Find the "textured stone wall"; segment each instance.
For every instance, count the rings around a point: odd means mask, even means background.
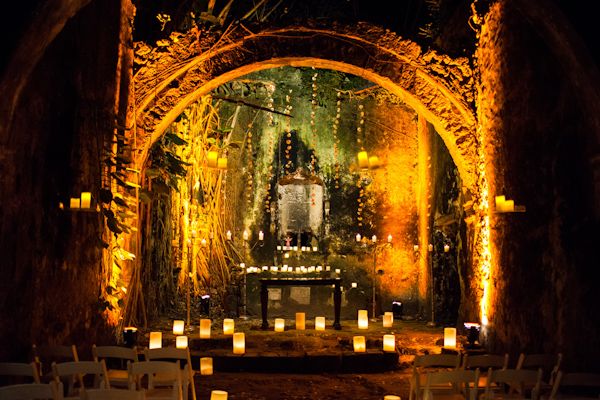
[[[568,46],[568,28],[556,13],[546,21],[534,18],[537,8],[529,8],[530,2],[497,1],[490,9],[482,28],[477,56],[481,78],[479,89],[478,112],[484,137],[485,169],[489,184],[492,211],[494,195],[503,195],[526,207],[526,213],[490,214],[492,250],[490,324],[485,331],[486,344],[492,351],[514,353],[563,352],[566,367],[582,368],[597,364],[600,315],[597,306],[600,299],[593,277],[597,259],[595,248],[600,233],[598,217],[594,211],[598,202],[592,174],[593,159],[597,158],[597,113],[589,113],[600,104],[598,96],[580,88],[581,84],[574,80],[573,70],[597,72],[594,65],[586,64],[585,53],[578,58],[576,46]],[[590,78],[587,84],[597,88],[595,80]],[[470,286],[478,284],[475,278]]]

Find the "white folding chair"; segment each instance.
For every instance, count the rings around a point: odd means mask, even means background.
[[[557,374],[559,370],[562,359],[562,353],[554,354],[527,354],[521,353],[515,369],[530,369],[537,370],[542,367],[543,373],[542,381],[540,385],[540,395],[543,393],[549,393],[552,389]],[[528,391],[534,389],[528,385],[524,385],[523,389]]]
[[[103,360],[99,362],[89,361],[81,361],[62,363],[58,364],[53,362],[52,367],[54,379],[57,383],[62,382],[66,377],[69,382],[66,393],[66,397],[80,397],[86,389],[86,381],[90,376],[93,377],[93,383],[91,387],[88,382],[88,388],[110,388],[110,383],[107,377],[106,367]]]
[[[485,400],[502,399],[506,399],[516,400],[529,398],[533,400],[538,400],[540,388],[543,372],[541,368],[537,371],[533,370],[515,369],[509,369],[493,370],[491,367],[488,371],[484,397]],[[526,392],[524,388],[525,384],[533,387],[530,397],[524,396]],[[517,391],[511,391],[510,387],[517,387]],[[500,388],[502,390],[495,390],[494,387]]]
[[[423,389],[427,375],[427,372],[433,369],[438,370],[459,369],[461,357],[460,354],[453,355],[451,354],[429,354],[427,355],[416,355],[413,361],[413,371],[410,380],[410,385],[409,400],[420,400],[422,397]],[[435,387],[431,386],[431,390],[443,390],[447,391],[453,388],[450,384],[440,384]]]
[[[59,400],[63,400],[62,393],[62,384],[59,385],[53,381],[47,384],[33,383],[27,384],[13,385],[0,388],[0,399],[5,400],[40,400],[44,399]]]
[[[432,372],[428,372],[423,394],[423,400],[477,400],[479,376],[479,368],[473,371],[469,370],[456,370]],[[451,385],[452,391],[441,393],[435,393],[432,389],[440,385]]]
[[[468,370],[480,369],[479,386],[482,388],[487,386],[487,372],[490,368],[494,370],[505,369],[508,367],[509,359],[509,354],[501,355],[470,355],[466,354],[463,358],[461,369]],[[495,385],[492,385],[492,389],[496,390],[499,388]]]
[[[5,377],[6,383],[13,385],[15,384],[32,383],[40,383],[39,371],[35,362],[29,364],[25,363],[0,363],[0,377]],[[0,386],[4,386],[4,381],[0,385]]]
[[[114,346],[99,346],[93,345],[92,350],[94,361],[98,362],[104,360],[107,366],[107,374],[111,387],[129,387],[129,381],[127,369],[127,361],[137,362],[138,360],[137,348],[129,348]],[[121,366],[119,368],[111,368],[115,363]]]
[[[600,397],[600,374],[590,373],[564,373],[560,370],[557,374],[549,399],[552,400],[598,400]]]
[[[143,391],[147,399],[159,400],[182,400],[181,376],[179,362],[153,361],[146,361],[134,363],[128,362],[128,371],[131,382],[130,389]],[[142,387],[143,380],[143,376],[147,376],[147,388]],[[161,378],[160,382],[154,382],[154,376],[158,374]]]
[[[86,400],[145,400],[144,392],[140,391],[124,389],[116,389],[113,388],[109,389],[89,389],[85,391],[85,396]]]
[[[146,349],[145,354],[147,361],[179,361],[181,366],[182,361],[186,363],[187,367],[187,372],[184,371],[185,367],[181,371],[181,375],[183,394],[183,400],[188,400],[190,388],[192,393],[192,399],[196,400],[196,394],[194,380],[195,372],[192,367],[191,358],[189,348],[158,348],[154,349]],[[160,377],[155,377],[154,379],[160,380]]]
[[[39,375],[42,382],[47,383],[53,380],[51,364],[54,362],[58,363],[79,361],[76,346],[46,345],[38,346],[34,344],[32,347],[32,352],[39,371]]]

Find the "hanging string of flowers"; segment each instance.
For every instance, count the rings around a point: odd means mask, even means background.
[[[290,119],[289,115],[292,108],[290,104],[290,95],[286,95],[286,108],[284,113],[286,114],[286,129],[285,127],[286,135],[286,144],[287,146],[285,151],[286,153],[285,157],[287,161],[285,165],[286,174],[289,179],[291,170],[290,169],[292,166],[292,162],[290,158],[290,153],[292,148],[291,143]],[[290,94],[293,92],[290,88],[289,92]]]
[[[364,225],[362,223],[363,219],[362,215],[364,204],[363,198],[364,194],[364,188],[361,186],[366,177],[366,173],[364,171],[360,173],[360,177],[358,183],[359,193],[357,215],[358,225],[360,226]],[[357,142],[360,147],[360,151],[363,152],[364,150],[364,145],[361,136],[363,135],[364,119],[364,115],[363,106],[361,103],[359,106],[359,115],[361,119],[357,128]]]
[[[341,101],[341,92],[338,92],[337,96],[338,98],[337,103],[336,116],[333,127],[334,131],[334,147],[335,181],[335,188],[338,189],[339,187],[339,173],[340,165],[338,159],[338,151],[339,153],[338,144],[340,141],[337,136],[338,132],[338,128],[341,108],[340,109]]]
[[[273,137],[272,128],[274,124],[272,111],[274,111],[272,94],[273,95],[275,89],[275,85],[267,85],[267,96],[269,97],[269,101],[267,107],[271,110],[267,113],[268,117],[267,123],[269,142],[267,153],[267,157],[269,161],[269,164],[267,176],[267,183],[266,192],[267,198],[265,201],[265,210],[267,213],[271,213],[270,204],[271,198],[270,194],[271,186],[271,181],[273,177],[273,142]]]

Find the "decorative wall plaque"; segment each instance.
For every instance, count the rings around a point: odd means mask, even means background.
[[[306,305],[310,305],[310,298],[311,288],[304,286],[292,286],[290,292],[290,298],[295,301],[299,304]]]

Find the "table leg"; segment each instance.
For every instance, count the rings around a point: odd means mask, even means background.
[[[336,330],[341,330],[340,318],[341,306],[341,291],[340,284],[339,282],[335,284],[334,295],[334,311],[335,315],[334,328]]]
[[[268,305],[268,292],[267,285],[263,281],[261,284],[261,304],[262,318],[263,320],[262,324],[261,329],[264,330],[268,329],[267,315]]]

